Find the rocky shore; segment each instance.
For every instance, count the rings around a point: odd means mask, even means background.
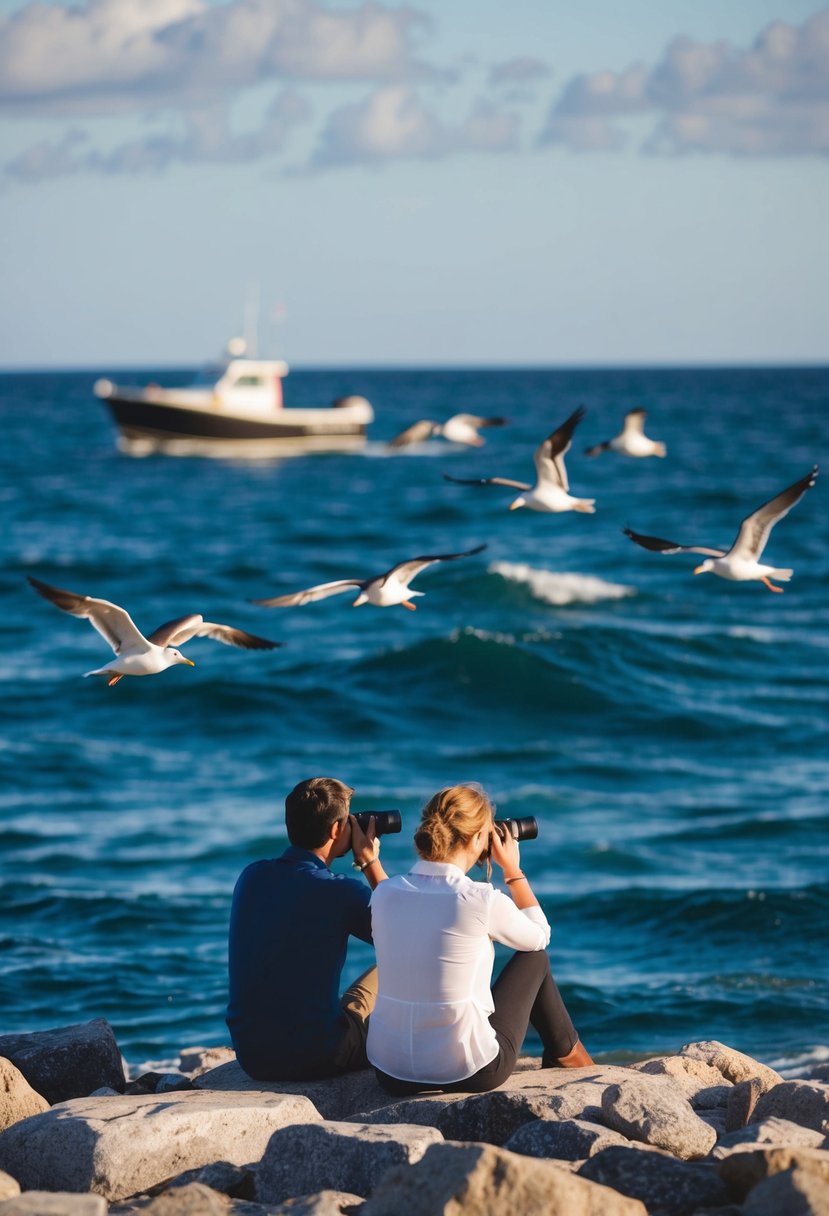
[[[774,1070],[719,1042],[694,1042],[669,1055],[626,1066],[600,1064],[573,1070],[543,1070],[529,1057],[501,1089],[482,1095],[430,1094],[394,1101],[379,1088],[370,1070],[319,1082],[263,1084],[246,1077],[227,1048],[183,1050],[178,1072],[128,1078],[111,1026],[99,1021],[26,1035],[0,1036],[0,1216],[278,1216],[694,1216],[829,1216],[829,1065],[818,1066],[799,1079],[784,1079]]]

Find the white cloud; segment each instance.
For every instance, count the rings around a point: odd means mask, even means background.
[[[704,44],[682,36],[670,42],[661,60],[651,71],[639,65],[622,72],[604,71],[572,78],[551,109],[540,139],[542,143],[563,143],[577,150],[605,150],[622,146],[625,132],[612,120],[638,115],[652,115],[658,122],[643,144],[645,151],[663,153],[702,151],[749,155],[769,155],[829,152],[829,10],[822,10],[799,27],[780,22],[771,23],[746,51],[722,42]]]
[[[463,151],[506,151],[518,149],[519,119],[485,101],[479,101],[461,125],[446,124],[422,102],[416,91],[407,86],[392,86],[380,89],[361,101],[341,107],[329,116],[312,159],[312,167],[319,168],[358,163],[382,163],[401,158],[436,158]]]
[[[394,7],[372,0],[351,9],[326,6],[325,0],[229,0],[215,5],[202,0],[87,0],[84,4],[31,3],[0,21],[0,107],[8,112],[96,114],[209,101],[227,91],[271,80],[396,80],[432,71],[415,59],[414,44],[427,19],[412,7]]]
[[[521,56],[492,65],[489,75],[489,87],[512,86],[521,85],[536,81],[550,75],[550,66],[541,59],[531,56]]]

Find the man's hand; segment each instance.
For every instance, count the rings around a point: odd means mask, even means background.
[[[350,814],[349,819],[351,830],[351,846],[355,861],[361,868],[378,859],[380,850],[380,841],[375,832],[375,819],[373,815],[369,818],[368,831],[364,833],[358,821],[354,816]]]

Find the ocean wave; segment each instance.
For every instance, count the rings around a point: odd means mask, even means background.
[[[526,564],[497,561],[488,565],[488,572],[497,575],[510,582],[526,585],[535,598],[554,606],[565,606],[571,604],[591,604],[609,600],[616,600],[636,595],[636,589],[626,585],[609,582],[597,576],[572,572],[557,572],[536,568]]]

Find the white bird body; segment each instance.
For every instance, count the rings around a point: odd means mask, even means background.
[[[635,409],[625,414],[623,428],[620,434],[609,440],[586,449],[586,456],[594,456],[604,451],[609,450],[632,458],[665,457],[667,453],[666,446],[663,442],[652,440],[644,434],[644,423],[648,413],[643,409]]]
[[[388,607],[401,605],[411,610],[416,608],[412,599],[425,593],[412,590],[410,584],[419,573],[430,565],[438,562],[455,560],[481,552],[487,546],[483,544],[469,551],[459,553],[423,556],[400,562],[382,574],[366,580],[348,579],[316,585],[298,592],[264,599],[257,599],[252,602],[265,607],[293,607],[316,601],[354,589],[359,593],[351,605],[355,607],[368,603],[378,607]]]
[[[789,582],[793,574],[793,569],[773,567],[759,562],[774,525],[785,516],[815,482],[819,471],[816,464],[809,473],[744,518],[734,542],[729,550],[692,546],[686,546],[656,537],[637,534],[627,527],[623,530],[630,539],[648,550],[668,554],[687,552],[705,555],[706,560],[694,569],[694,574],[713,573],[722,578],[737,582],[762,581],[770,591],[782,592],[783,588],[774,585],[769,579]]]
[[[169,621],[145,637],[134,623],[126,610],[112,602],[56,588],[28,575],[28,581],[41,596],[57,607],[70,614],[87,620],[114,650],[116,657],[103,667],[87,672],[86,676],[100,675],[108,678],[108,686],[114,686],[122,677],[153,675],[179,664],[195,666],[194,662],[182,654],[173,643],[180,645],[197,636],[208,637],[223,643],[247,649],[272,649],[280,645],[230,626],[208,622],[199,614],[192,614]]]
[[[535,485],[498,477],[479,479],[461,479],[444,474],[445,479],[462,484],[494,485],[518,488],[521,492],[509,505],[510,510],[524,507],[538,512],[557,513],[572,511],[587,513],[595,513],[595,500],[575,497],[569,493],[569,482],[565,466],[564,459],[572,444],[572,434],[586,411],[580,406],[570,417],[541,443],[534,453],[534,460],[537,476]]]

